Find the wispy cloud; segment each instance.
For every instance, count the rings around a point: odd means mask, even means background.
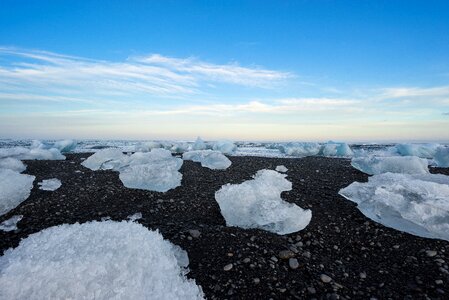
[[[418,97],[445,97],[449,96],[449,86],[441,86],[437,87],[428,88],[412,87],[403,87],[387,88],[383,89],[383,93],[380,95],[386,98],[404,98],[409,97],[407,98]]]
[[[272,100],[273,103],[267,103],[256,100],[252,101],[234,104],[228,104],[220,103],[200,105],[187,105],[162,109],[120,111],[108,110],[82,110],[81,112],[88,114],[106,115],[110,116],[113,115],[117,116],[124,115],[142,116],[187,115],[192,116],[196,115],[213,116],[233,116],[245,114],[269,114],[271,117],[273,114],[288,115],[305,113],[306,114],[323,112],[326,113],[338,112],[339,114],[344,113],[351,113],[361,110],[353,105],[360,103],[356,100],[321,98],[289,98],[285,99]],[[60,115],[69,115],[78,114],[79,110],[73,111],[69,111],[61,112]]]
[[[210,89],[210,83],[223,84],[229,84],[261,88],[269,88],[292,76],[290,73],[265,69],[258,67],[243,67],[235,63],[229,64],[216,64],[208,63],[192,58],[183,59],[167,57],[156,54],[143,57],[131,57],[121,62],[88,59],[42,51],[37,51],[9,48],[0,48],[0,56],[3,62],[9,62],[0,65],[0,86],[2,90],[11,93],[28,95],[40,92],[45,93],[46,97],[52,93],[58,93],[66,95],[68,91],[73,98],[82,91],[83,97],[87,92],[93,95],[120,96],[124,97],[137,94],[155,96],[184,96],[194,94],[201,94],[206,89]]]

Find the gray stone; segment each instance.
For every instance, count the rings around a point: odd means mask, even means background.
[[[223,270],[225,271],[229,271],[233,268],[233,264],[231,263],[229,264],[225,266],[224,266]]]
[[[195,229],[191,229],[190,231],[189,229],[189,234],[194,238],[198,238],[201,234],[201,232],[200,231]]]
[[[321,281],[325,283],[328,283],[332,281],[332,278],[325,274],[321,274],[320,277]]]
[[[292,269],[297,269],[299,267],[299,263],[297,259],[295,258],[290,258],[289,261],[289,267]]]

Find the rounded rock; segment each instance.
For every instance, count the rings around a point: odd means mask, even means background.
[[[320,277],[321,281],[325,283],[328,283],[332,281],[332,278],[325,274],[321,274]]]

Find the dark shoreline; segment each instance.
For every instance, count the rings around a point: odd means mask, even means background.
[[[110,171],[92,171],[80,165],[81,158],[91,155],[87,154],[69,154],[66,161],[24,161],[28,168],[24,173],[37,176],[29,198],[16,208],[0,217],[1,222],[16,214],[25,215],[15,232],[0,232],[0,253],[11,247],[16,247],[22,238],[48,227],[65,223],[84,222],[109,217],[114,220],[124,220],[131,214],[141,212],[144,218],[138,221],[148,228],[159,230],[165,238],[178,245],[188,252],[190,261],[188,277],[196,279],[208,299],[232,299],[338,298],[367,299],[374,297],[378,299],[394,298],[449,298],[449,242],[417,237],[385,227],[370,220],[361,214],[355,205],[337,194],[340,189],[355,181],[366,181],[368,176],[352,168],[348,159],[313,157],[298,159],[247,157],[230,157],[232,166],[224,171],[210,170],[190,161],[185,161],[180,171],[183,175],[182,186],[164,193],[128,189],[124,187],[118,178],[118,173]],[[312,210],[312,221],[305,229],[297,233],[282,236],[259,230],[247,230],[226,226],[213,195],[225,183],[238,183],[250,179],[259,169],[273,169],[282,163],[289,169],[287,179],[293,182],[293,190],[282,194],[282,199]],[[62,180],[62,187],[54,192],[38,190],[37,182],[54,177]],[[279,252],[288,249],[293,252],[299,263],[299,268],[292,270],[287,261],[279,257]],[[200,230],[201,235],[195,239],[188,233],[192,229]],[[334,280],[325,284],[320,278],[321,273],[329,276]],[[449,169],[432,168],[432,172],[437,172],[449,175]],[[233,268],[224,272],[223,266],[233,263]],[[425,250],[437,251],[437,255],[430,257]]]

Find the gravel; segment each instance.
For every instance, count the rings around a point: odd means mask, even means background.
[[[191,161],[185,161],[180,171],[183,175],[182,186],[164,193],[124,188],[118,177],[118,173],[111,171],[92,171],[79,164],[91,154],[68,154],[66,161],[24,161],[28,168],[24,173],[36,176],[30,197],[14,209],[0,217],[0,223],[15,215],[23,215],[23,219],[17,224],[18,229],[10,232],[0,231],[0,253],[11,247],[16,247],[21,239],[42,229],[61,224],[107,219],[120,221],[137,212],[142,213],[142,218],[136,221],[151,229],[158,229],[164,237],[187,251],[190,263],[188,277],[196,279],[208,299],[301,299],[313,297],[317,299],[352,299],[423,298],[444,299],[449,297],[449,273],[448,264],[449,242],[435,239],[425,239],[382,226],[364,217],[352,202],[346,200],[337,194],[340,189],[355,181],[364,182],[369,177],[350,166],[350,161],[346,159],[315,157],[296,159],[245,157],[229,157],[233,164],[226,170],[211,170]],[[260,169],[273,169],[279,165],[284,165],[289,169],[287,179],[293,183],[293,190],[282,193],[282,199],[313,211],[311,223],[302,231],[283,236],[261,230],[227,227],[214,198],[215,192],[226,183],[237,184],[249,179]],[[63,186],[51,193],[39,190],[37,183],[47,178],[59,178]],[[431,172],[449,174],[448,168],[431,168]]]

